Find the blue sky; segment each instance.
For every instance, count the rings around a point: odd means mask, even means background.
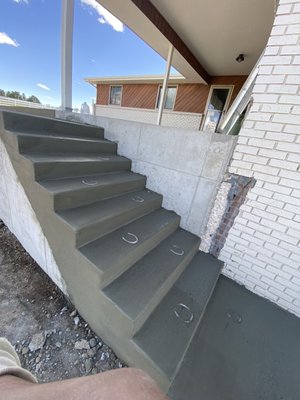
[[[61,0],[0,0],[0,88],[6,90],[16,90],[24,93],[28,96],[34,94],[44,103],[56,106],[60,106],[60,36],[61,14]],[[90,85],[84,82],[84,77],[148,74],[159,74],[165,71],[165,61],[147,45],[125,26],[104,11],[95,0],[75,0],[73,51],[73,107],[79,106],[84,100],[91,104],[91,98],[95,96],[95,89]]]

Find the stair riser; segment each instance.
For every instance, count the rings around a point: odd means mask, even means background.
[[[117,144],[110,142],[90,142],[74,141],[66,139],[49,138],[45,138],[23,135],[25,136],[18,136],[19,150],[21,154],[27,153],[46,154],[50,155],[63,154],[85,153],[90,154],[116,154]]]
[[[180,219],[179,217],[173,220],[170,224],[166,225],[163,229],[159,230],[157,234],[144,242],[143,245],[138,247],[136,251],[132,250],[132,251],[127,258],[123,258],[120,261],[120,265],[118,264],[113,265],[111,268],[104,273],[101,274],[101,287],[103,288],[109,285],[112,281],[116,279],[123,273],[130,268],[130,267],[158,245],[165,239],[174,232],[175,232],[179,225]]]
[[[8,112],[4,112],[4,122],[6,130],[29,132],[37,132],[40,134],[44,132],[49,134],[50,133],[59,133],[60,136],[67,136],[79,138],[94,139],[104,139],[104,129],[100,127],[93,127],[88,125],[84,125],[63,121],[56,120],[33,116],[22,114],[13,114]]]
[[[142,313],[139,314],[135,320],[132,320],[115,306],[108,297],[107,298],[104,291],[103,294],[106,297],[107,307],[109,310],[111,323],[117,331],[122,331],[123,336],[130,338],[134,336],[140,329],[144,323],[157,306],[172,287],[174,283],[180,276],[184,271],[198,251],[199,251],[200,239],[199,239],[185,256],[182,261],[173,272],[158,289],[152,298],[149,302],[144,309]],[[134,294],[134,287],[133,289],[133,296]]]
[[[68,162],[46,163],[34,163],[35,178],[36,180],[65,178],[69,177],[84,176],[94,175],[99,173],[119,171],[130,170],[131,166],[131,162],[128,160],[121,161],[110,161],[88,162]]]
[[[76,246],[80,247],[88,243],[109,233],[123,225],[127,224],[144,215],[161,207],[161,199],[155,199],[155,200],[144,203],[133,209],[119,214],[104,221],[97,222],[89,226],[79,230],[76,234]]]
[[[141,189],[145,186],[146,178],[142,177],[138,180],[121,183],[112,184],[105,187],[90,187],[83,185],[82,189],[59,194],[54,196],[54,208],[56,211],[79,206],[84,205],[90,204],[96,201],[107,198],[127,193]]]

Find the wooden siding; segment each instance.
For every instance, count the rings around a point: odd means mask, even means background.
[[[109,97],[110,85],[108,84],[97,84],[97,99],[96,103],[100,105],[108,105],[109,103]]]
[[[155,109],[158,90],[159,84],[124,84],[122,94],[122,106],[125,107],[143,108],[150,109]]]
[[[174,111],[185,112],[199,113],[203,113],[206,103],[209,90],[209,86],[201,84],[182,84],[178,86],[177,93],[174,107]]]

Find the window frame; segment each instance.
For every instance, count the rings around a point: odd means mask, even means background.
[[[176,85],[168,85],[167,89],[171,88],[175,88],[176,90],[175,96],[174,98],[174,102],[172,106],[172,108],[168,108],[164,107],[163,110],[174,111],[174,106],[175,108],[176,101],[178,90],[178,84]],[[159,103],[160,93],[162,89],[163,85],[158,85],[158,88],[156,100],[156,105],[155,109],[158,109],[159,107]]]
[[[122,105],[123,86],[124,85],[119,85],[113,84],[115,85],[110,85],[108,101],[108,105],[117,107],[121,107]],[[120,104],[111,103],[111,92],[112,88],[114,88],[115,87],[120,87],[121,89],[120,100]]]

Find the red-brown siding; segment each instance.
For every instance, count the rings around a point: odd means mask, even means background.
[[[122,92],[122,106],[125,107],[143,108],[150,109],[155,109],[158,90],[158,84],[124,84]]]
[[[175,102],[174,111],[186,112],[197,113],[203,113],[206,103],[209,90],[209,86],[204,85],[200,84],[182,84],[178,86],[177,93]]]
[[[97,84],[97,101],[96,103],[100,105],[108,105],[109,101],[109,97],[110,85],[108,84]]]

